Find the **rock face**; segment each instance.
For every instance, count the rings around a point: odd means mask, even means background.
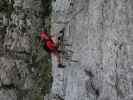
[[[65,44],[70,44],[73,46],[65,46],[64,51],[65,49],[66,55],[62,58],[64,58],[64,63],[67,67],[63,69],[57,68],[55,57],[53,55],[53,75],[54,79],[51,92],[54,95],[53,100],[132,100],[133,98],[133,67],[133,33],[132,26],[133,0],[57,0],[52,2],[53,8],[52,19],[52,23],[51,33],[58,33],[65,26]]]
[[[35,47],[32,47],[34,34],[33,33],[42,31],[43,30],[45,26],[44,17],[43,15],[45,14],[44,10],[45,4],[40,0],[0,0],[0,100],[42,100],[43,96],[41,92],[41,87],[39,83],[41,79],[39,75],[38,76],[38,71],[40,67],[36,65],[34,65],[33,58],[33,48]]]
[[[49,94],[44,97],[44,100],[133,100],[133,31],[133,1],[131,0],[55,0],[0,0],[0,100],[43,100],[43,97],[46,93],[47,87],[50,87],[51,80],[48,79],[52,77],[51,76],[48,61],[49,57],[44,56],[45,59],[41,60],[42,66],[45,67],[41,67],[39,63],[34,62],[35,60],[34,52],[36,52],[32,46],[34,34],[32,33],[43,31],[49,29],[51,24],[51,32],[58,35],[59,31],[63,28],[65,28],[64,44],[63,53],[63,62],[66,67],[64,68],[58,68],[57,65],[56,59],[52,54],[52,70],[53,82],[50,95]],[[51,18],[51,23],[49,15],[51,9],[50,2],[52,1],[52,6],[53,8]],[[42,56],[41,52],[38,56]],[[37,61],[38,61],[42,58],[38,58]]]

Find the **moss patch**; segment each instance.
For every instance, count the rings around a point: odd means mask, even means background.
[[[41,88],[42,93],[45,94],[49,93],[51,88],[52,82],[51,67],[51,58],[49,54],[44,50],[41,48],[40,47],[38,54],[37,58],[36,56],[36,61],[35,62],[37,63],[39,71],[38,84]]]

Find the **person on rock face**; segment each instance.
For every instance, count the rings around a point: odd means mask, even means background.
[[[44,48],[47,52],[55,55],[57,59],[58,65],[59,68],[63,68],[66,67],[62,64],[60,54],[60,50],[59,52],[57,43],[55,43],[52,37],[52,36],[47,35],[47,33],[45,32],[40,32],[39,37],[38,35],[38,40],[36,44],[37,49],[39,46],[38,44],[41,42],[44,43]],[[59,37],[58,40],[60,39]]]

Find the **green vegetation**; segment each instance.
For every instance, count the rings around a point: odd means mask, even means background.
[[[36,74],[35,81],[36,83],[34,87],[37,87],[35,88],[34,89],[35,96],[34,100],[43,100],[42,96],[43,96],[48,93],[49,93],[52,85],[52,80],[51,67],[52,69],[51,62],[51,58],[49,54],[42,48],[40,48],[33,54],[32,58],[33,62],[33,66],[34,66],[36,70]]]
[[[36,60],[33,62],[37,64],[34,65],[37,65],[38,69],[37,67],[38,71],[38,75],[37,80],[38,85],[41,89],[41,91],[44,95],[45,94],[49,93],[51,88],[52,82],[51,67],[51,58],[49,54],[42,48],[41,47],[38,51],[38,52],[34,60]]]
[[[51,75],[52,70],[51,57],[43,48],[36,49],[35,46],[35,39],[36,35],[33,40],[32,57],[33,65],[35,68],[37,72],[36,75],[36,79],[35,77],[37,84],[38,85],[34,87],[38,87],[35,89],[36,93],[36,94],[34,98],[36,100],[43,100],[42,96],[43,96],[48,93],[49,93],[52,86],[52,73]],[[42,0],[43,8],[44,8],[43,15],[44,19],[43,17],[44,21],[44,27],[47,32],[50,33],[51,24],[50,20],[51,22],[51,14],[52,8],[51,4],[52,0]],[[37,35],[37,33],[34,34]]]

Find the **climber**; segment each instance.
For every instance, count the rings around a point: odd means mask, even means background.
[[[55,37],[53,36],[48,36],[47,33],[43,32],[40,32],[39,36],[37,37],[38,39],[37,38],[38,41],[36,43],[36,47],[38,48],[40,43],[43,43],[45,45],[43,46],[45,50],[49,53],[51,53],[55,55],[57,59],[59,69],[60,68],[64,68],[65,67],[62,63],[60,55],[60,52],[58,48],[59,48],[58,43],[55,43],[52,37]],[[62,35],[58,37],[58,42],[59,40],[61,45],[62,43],[61,44]]]

